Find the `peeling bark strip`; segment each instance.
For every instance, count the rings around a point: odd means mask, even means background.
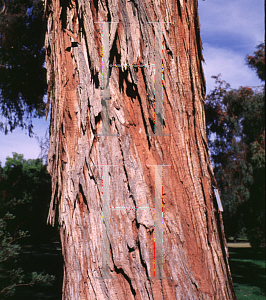
[[[46,49],[48,96],[51,106],[50,143],[48,159],[48,169],[52,177],[52,196],[47,223],[54,225],[57,218],[59,224],[65,266],[62,299],[198,299],[235,299],[228,261],[222,223],[212,188],[216,184],[211,165],[206,140],[204,106],[205,82],[201,63],[203,59],[201,45],[197,1],[106,0],[45,0],[45,9],[47,18]],[[103,33],[110,46],[110,51],[103,50]],[[101,167],[107,172],[107,166],[112,166],[104,176]],[[113,279],[103,279],[109,276]]]

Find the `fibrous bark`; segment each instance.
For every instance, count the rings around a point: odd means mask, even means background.
[[[63,299],[235,299],[228,262],[226,241],[223,236],[222,219],[219,215],[213,189],[216,183],[211,166],[206,137],[204,107],[205,83],[202,67],[202,56],[197,1],[138,0],[84,1],[46,0],[45,5],[47,21],[46,47],[47,53],[48,100],[51,105],[50,146],[48,160],[48,168],[52,178],[52,194],[48,222],[53,225],[58,217],[64,261]],[[162,165],[163,200],[163,228],[163,278],[150,279],[154,276],[154,220],[156,213],[154,207],[156,170],[155,165]],[[163,135],[154,135],[154,92],[159,86],[154,80],[154,50],[157,21],[162,22],[163,94]],[[100,136],[104,129],[102,99],[105,79],[102,73],[102,46],[103,22],[110,22],[110,71],[109,87],[110,91],[109,116],[110,136]],[[99,279],[103,274],[103,262],[102,235],[107,226],[101,219],[104,208],[103,195],[103,165],[108,165],[108,175],[110,182],[110,274],[118,279]]]

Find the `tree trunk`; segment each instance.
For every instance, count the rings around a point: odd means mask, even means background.
[[[204,105],[205,83],[202,66],[202,52],[197,0],[176,1],[160,0],[97,0],[55,1],[47,0],[45,4],[47,23],[46,45],[47,57],[48,100],[51,106],[50,145],[48,159],[48,168],[52,178],[52,194],[48,222],[54,226],[56,218],[59,222],[64,264],[63,299],[214,299],[235,299],[228,261],[227,247],[223,231],[222,219],[216,201],[213,188],[216,184],[210,161],[206,137]]]

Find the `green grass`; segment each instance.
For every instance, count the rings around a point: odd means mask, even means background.
[[[266,281],[265,266],[266,268],[265,259],[265,248],[260,248],[256,249],[250,248],[229,248],[229,261],[235,289],[235,292],[238,300],[247,299],[262,300],[266,300],[266,288],[265,290]]]

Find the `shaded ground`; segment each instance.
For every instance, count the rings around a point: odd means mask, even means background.
[[[229,261],[231,269],[235,290],[238,300],[247,299],[262,300],[266,300],[266,290],[265,286],[266,281],[265,268],[265,248],[259,248],[255,249],[250,247],[249,243],[228,243],[229,251]]]

